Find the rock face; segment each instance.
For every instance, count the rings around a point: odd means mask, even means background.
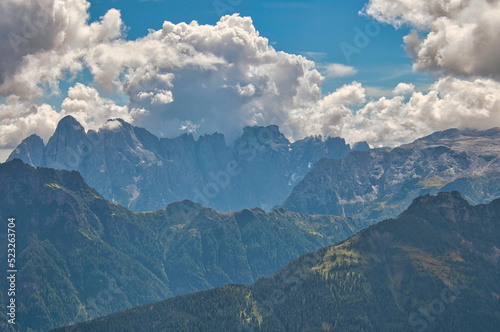
[[[292,211],[315,214],[329,214],[359,217],[378,220],[397,216],[418,196],[441,191],[459,190],[466,199],[475,204],[489,202],[500,195],[500,129],[495,128],[485,131],[459,130],[453,129],[435,133],[409,144],[392,149],[383,148],[366,151],[355,151],[342,160],[323,159],[316,164],[311,171],[294,189],[291,195],[283,204],[284,208]]]
[[[159,301],[171,296],[204,290],[232,283],[250,283],[260,277],[272,274],[300,255],[347,238],[370,224],[348,218],[329,216],[308,216],[279,209],[268,212],[258,208],[229,213],[220,213],[212,209],[190,201],[171,203],[167,208],[153,212],[133,212],[119,205],[107,201],[86,184],[78,172],[31,167],[17,159],[0,165],[0,228],[6,230],[9,217],[16,217],[16,257],[18,273],[17,284],[19,291],[16,299],[19,310],[17,319],[19,331],[46,331],[53,328],[98,317],[138,305]],[[0,278],[0,289],[9,289],[7,278]],[[0,247],[7,248],[7,236],[0,237]],[[7,249],[0,252],[0,260],[7,262]],[[0,296],[0,306],[6,308],[7,297]],[[0,312],[0,322],[7,322],[6,312]],[[58,144],[71,144],[71,140],[54,142]]]
[[[7,160],[18,158],[31,165],[79,171],[87,182],[106,198],[137,211],[147,211],[163,208],[169,203],[186,199],[193,200],[221,211],[232,211],[255,206],[268,209],[282,202],[316,162],[322,158],[344,158],[352,149],[342,138],[331,138],[311,137],[292,143],[286,139],[277,126],[245,128],[242,136],[231,146],[227,146],[223,134],[203,135],[196,141],[192,135],[186,134],[174,139],[158,138],[144,129],[133,126],[120,119],[110,120],[98,131],[86,131],[71,115],[61,119],[55,132],[45,147],[39,137],[32,136],[23,141]],[[356,144],[356,150],[367,150],[367,143]]]
[[[500,198],[487,205],[472,206],[456,192],[418,197],[398,219],[381,222],[338,244],[301,256],[270,277],[258,279],[252,286],[232,285],[200,293],[173,298],[153,305],[139,307],[86,323],[57,331],[206,331],[437,331],[497,331],[500,323]]]
[[[44,164],[44,145],[43,141],[40,137],[36,135],[32,135],[27,138],[12,152],[11,157],[14,156],[17,158],[22,160],[29,165],[34,166],[40,165]]]

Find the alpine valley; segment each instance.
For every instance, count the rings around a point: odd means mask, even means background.
[[[152,305],[143,306],[75,326],[55,330],[59,332],[114,331],[391,331],[497,331],[500,321],[500,198],[487,205],[472,206],[457,192],[418,197],[398,218],[381,222],[340,243],[300,257],[270,277],[259,279],[252,286],[228,285],[218,289],[177,297]]]
[[[344,239],[369,225],[360,220],[331,216],[310,216],[278,209],[266,212],[259,208],[230,213],[221,213],[190,201],[177,202],[155,212],[133,212],[115,203],[108,202],[86,184],[78,172],[31,167],[17,159],[0,165],[0,228],[7,229],[7,218],[16,217],[17,304],[18,312],[16,325],[8,324],[4,311],[0,312],[0,330],[15,328],[19,331],[42,331],[91,319],[136,306],[155,302],[177,295],[195,292],[233,283],[250,284],[260,277],[270,275],[298,256]],[[8,278],[0,278],[0,289],[9,289]],[[0,298],[0,307],[7,308],[6,292]],[[7,250],[1,250],[0,260],[7,262]],[[0,247],[7,248],[7,237],[0,238]]]

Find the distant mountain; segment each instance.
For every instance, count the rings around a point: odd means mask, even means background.
[[[486,203],[500,196],[500,128],[495,128],[484,131],[460,130],[454,129],[438,132],[405,145],[392,149],[384,148],[352,153],[342,160],[324,159],[318,162],[309,173],[295,188],[283,205],[285,209],[303,213],[354,216],[366,219],[380,220],[397,216],[418,196],[428,194],[435,194],[440,191],[458,191],[473,204]]]
[[[257,206],[268,210],[284,201],[294,187],[320,158],[344,158],[352,148],[341,138],[331,138],[311,137],[292,143],[280,132],[277,126],[259,127],[246,127],[241,137],[230,146],[226,145],[224,136],[220,134],[204,135],[197,140],[189,133],[174,139],[158,138],[144,129],[133,126],[120,119],[108,121],[99,131],[86,131],[73,117],[67,116],[60,121],[54,134],[45,146],[39,136],[29,136],[13,151],[8,160],[19,158],[30,165],[79,171],[87,183],[108,199],[136,211],[148,211],[163,208],[171,202],[189,199],[224,212]],[[353,150],[369,150],[367,143],[361,143],[354,145]]]
[[[16,159],[0,165],[0,228],[6,231],[8,218],[16,217],[17,289],[18,316],[16,326],[19,331],[42,331],[94,318],[135,306],[165,299],[171,296],[203,290],[231,283],[250,283],[262,276],[270,275],[300,255],[346,238],[368,225],[357,220],[328,216],[309,216],[278,209],[267,213],[259,208],[224,214],[189,201],[173,203],[166,208],[155,212],[133,212],[117,204],[108,202],[86,184],[78,172],[31,167]],[[5,311],[0,311],[0,330],[6,327]],[[7,263],[7,250],[0,250],[0,260]],[[1,277],[0,289],[8,289],[7,278]],[[5,309],[7,299],[4,293],[0,298],[0,305]],[[7,248],[7,237],[0,238],[0,247]]]
[[[271,277],[259,279],[253,286],[232,285],[209,291],[178,297],[152,305],[142,306],[96,320],[56,331],[191,331],[451,331],[498,331],[500,318],[500,198],[488,205],[471,206],[457,192],[440,194],[436,197],[427,195],[416,199],[410,207],[396,219],[378,223],[343,242],[300,257]]]

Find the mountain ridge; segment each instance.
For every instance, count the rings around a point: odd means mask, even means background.
[[[331,216],[308,216],[279,209],[267,212],[259,208],[223,213],[187,200],[169,204],[166,208],[151,212],[133,212],[118,204],[106,201],[96,190],[88,186],[79,172],[32,167],[16,159],[0,165],[0,227],[7,227],[7,218],[16,217],[16,242],[18,273],[17,286],[22,289],[17,298],[19,306],[18,321],[21,330],[31,329],[41,331],[97,317],[138,305],[154,302],[176,295],[189,293],[232,283],[250,283],[262,276],[271,274],[299,255],[347,237],[368,224],[358,220]],[[0,288],[7,287],[7,278],[0,280]],[[0,238],[0,246],[7,246],[7,238]],[[7,251],[2,251],[0,258],[7,260]],[[0,305],[4,305],[5,298],[0,296]]]
[[[18,158],[33,166],[49,167],[59,169],[78,170],[89,184],[95,188],[106,198],[137,211],[148,211],[161,209],[171,202],[187,199],[194,200],[223,212],[240,210],[249,206],[259,206],[267,210],[281,203],[290,193],[294,185],[305,175],[315,162],[323,157],[343,158],[352,150],[364,150],[370,147],[365,143],[359,143],[352,147],[340,138],[311,137],[291,143],[279,130],[277,126],[244,128],[242,135],[231,145],[227,145],[224,136],[218,133],[202,135],[196,140],[192,134],[184,134],[176,138],[159,138],[142,128],[133,126],[121,119],[109,119],[99,131],[92,130],[86,131],[72,116],[66,116],[59,123],[54,133],[45,146],[34,135],[25,140],[13,151],[8,160]]]
[[[435,196],[427,195],[416,198],[407,210],[396,219],[390,219],[371,226],[355,235],[334,245],[300,256],[271,276],[258,279],[252,286],[229,285],[216,289],[174,298],[151,305],[139,307],[78,325],[60,329],[55,331],[159,331],[164,330],[187,331],[215,331],[219,330],[244,331],[318,331],[322,330],[389,331],[496,331],[500,322],[500,198],[490,203],[472,206],[458,192],[442,193]]]
[[[395,217],[405,209],[414,198],[428,193],[435,194],[441,191],[459,191],[474,204],[489,202],[500,195],[500,128],[494,128],[484,131],[450,129],[442,132],[437,132],[408,144],[393,148],[379,148],[368,151],[354,151],[341,160],[321,159],[295,188],[282,205],[288,210],[313,214],[318,213],[351,216],[367,219],[379,220]]]

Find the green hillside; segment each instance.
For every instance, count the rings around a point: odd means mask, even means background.
[[[251,286],[233,285],[200,293],[177,297],[156,304],[139,307],[90,322],[56,331],[318,331],[497,331],[500,321],[500,199],[488,205],[471,206],[456,192],[418,198],[398,219],[384,221],[365,230],[343,242],[300,257],[271,277],[260,279]]]
[[[18,312],[16,328],[22,331],[33,330],[42,331],[91,319],[136,306],[159,301],[175,295],[191,293],[233,283],[251,284],[259,277],[272,274],[300,255],[346,238],[367,225],[357,220],[327,216],[308,216],[279,209],[266,213],[262,208],[222,214],[209,208],[187,201],[170,204],[167,208],[155,212],[137,213],[105,200],[93,189],[86,185],[79,173],[26,166],[19,159],[0,165],[0,228],[7,231],[7,219],[16,217]],[[1,277],[0,289],[7,289],[7,278]],[[0,305],[6,306],[8,299],[4,293],[0,298]],[[0,254],[0,260],[7,262],[7,253],[4,249]],[[6,237],[1,237],[0,247],[7,248]],[[3,310],[0,314],[2,324],[7,321]]]

